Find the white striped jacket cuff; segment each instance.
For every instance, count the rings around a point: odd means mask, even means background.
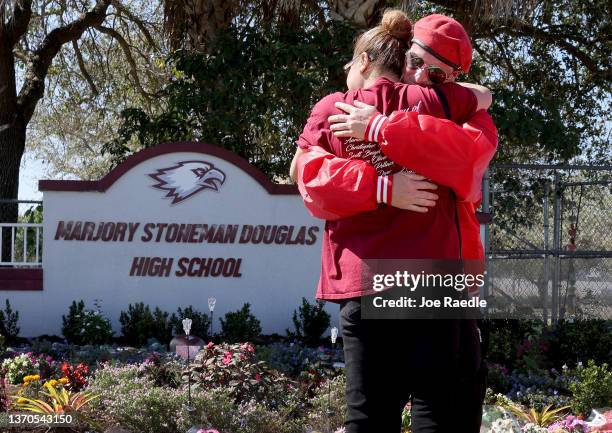
[[[390,205],[392,196],[392,177],[384,175],[385,176],[378,176],[377,185],[377,203],[382,203]]]
[[[384,128],[384,127],[388,120],[388,117],[381,114],[377,114],[370,119],[368,126],[366,129],[366,137],[364,137],[365,140],[371,142],[379,142],[380,134]]]

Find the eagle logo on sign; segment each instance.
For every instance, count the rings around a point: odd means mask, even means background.
[[[158,183],[151,186],[167,193],[165,197],[173,197],[172,204],[177,204],[204,190],[210,189],[218,192],[226,177],[222,171],[214,167],[211,163],[203,161],[181,161],[170,167],[158,169],[156,173],[147,174]]]

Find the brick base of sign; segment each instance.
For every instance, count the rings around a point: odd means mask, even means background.
[[[29,291],[39,291],[43,290],[43,268],[4,268],[0,267],[0,291],[6,290]]]

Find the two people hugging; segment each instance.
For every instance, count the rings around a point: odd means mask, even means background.
[[[345,358],[347,417],[345,423],[347,433],[399,433],[403,408],[410,402],[413,433],[479,432],[485,388],[486,368],[480,352],[480,332],[476,320],[460,319],[430,320],[363,319],[362,304],[376,293],[363,279],[369,260],[454,260],[472,264],[465,272],[481,272],[484,255],[475,211],[479,205],[481,179],[497,147],[497,129],[486,110],[492,102],[491,92],[483,86],[455,81],[460,74],[469,72],[472,60],[472,45],[463,25],[449,17],[434,13],[412,24],[406,14],[398,10],[386,10],[379,25],[357,37],[351,61],[345,65],[348,91],[327,95],[315,105],[299,139],[290,174],[296,181],[309,213],[326,221],[322,245],[322,263],[316,298],[339,304]]]

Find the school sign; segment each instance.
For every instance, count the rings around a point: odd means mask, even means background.
[[[43,228],[43,265],[42,290],[21,290],[6,292],[14,307],[20,311],[22,334],[28,336],[53,333],[61,334],[61,318],[72,301],[83,299],[89,307],[99,299],[105,314],[112,319],[115,331],[119,333],[118,315],[132,303],[141,302],[170,312],[189,305],[208,313],[207,298],[217,298],[215,317],[240,308],[246,301],[261,322],[264,333],[284,333],[291,325],[291,316],[303,297],[313,300],[320,269],[320,254],[324,223],[311,217],[305,209],[295,186],[273,184],[263,173],[235,154],[215,146],[194,142],[164,143],[142,151],[132,156],[99,181],[68,181],[40,180],[39,185],[44,201]],[[332,323],[337,324],[337,307],[330,303],[326,308],[332,315]]]

